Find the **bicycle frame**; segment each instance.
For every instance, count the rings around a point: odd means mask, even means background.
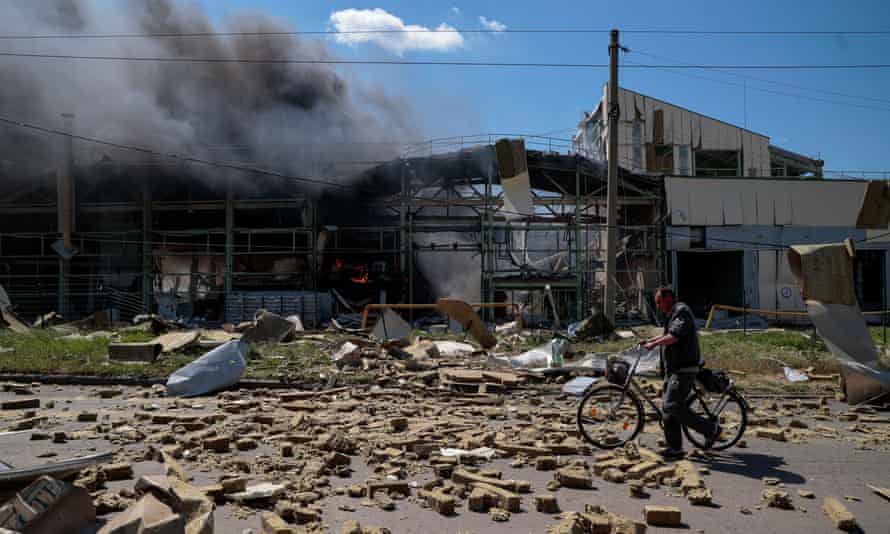
[[[637,368],[643,354],[639,354],[630,369],[622,387],[622,396],[617,406],[621,406],[624,401],[624,395],[627,390],[632,388],[637,395],[644,399],[656,414],[660,425],[663,424],[664,414],[660,408],[638,383],[634,379]],[[734,384],[730,383],[730,385],[717,402],[714,410],[712,411],[708,404],[702,400],[704,397],[698,386],[694,384],[690,393],[686,400],[693,397],[698,397],[705,412],[709,418],[716,418],[721,413],[731,398],[729,392],[734,390]],[[739,396],[742,403],[742,408],[746,411],[750,411],[747,402],[743,397]]]

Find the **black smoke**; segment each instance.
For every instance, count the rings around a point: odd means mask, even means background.
[[[343,181],[370,163],[398,156],[399,146],[385,142],[418,138],[409,106],[401,99],[390,96],[382,88],[350,83],[331,67],[315,64],[175,63],[72,60],[0,57],[0,117],[58,128],[62,125],[61,113],[74,113],[76,134],[216,161],[237,162],[301,176]],[[262,12],[239,14],[217,28],[201,9],[190,3],[167,0],[138,0],[115,2],[91,2],[84,0],[16,0],[0,5],[0,35],[139,33],[144,35],[221,32],[288,32],[296,29]],[[0,40],[0,52],[147,57],[276,59],[315,59],[332,57],[324,41],[290,36],[216,36],[204,37],[162,37],[115,39]],[[58,139],[8,126],[0,126],[0,158],[6,166],[37,170],[54,165],[61,145]],[[78,164],[101,159],[123,160],[145,159],[145,155],[77,142]]]

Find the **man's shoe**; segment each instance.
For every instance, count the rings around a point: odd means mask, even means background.
[[[717,441],[720,437],[722,433],[722,427],[718,424],[716,424],[714,432],[709,436],[704,445],[706,450],[712,448]]]
[[[685,452],[681,449],[675,449],[668,447],[659,450],[658,453],[661,456],[666,460],[677,460],[681,459],[685,457]]]

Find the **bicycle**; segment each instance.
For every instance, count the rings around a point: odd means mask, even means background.
[[[600,449],[614,449],[634,440],[642,430],[646,421],[646,413],[640,396],[651,406],[659,425],[663,427],[663,412],[634,378],[642,355],[640,352],[635,361],[624,377],[607,377],[608,381],[595,383],[586,391],[578,407],[577,422],[581,435],[589,442]],[[747,424],[748,403],[736,388],[731,378],[722,392],[714,393],[707,390],[697,380],[686,402],[693,411],[711,422],[719,421],[722,429],[720,437],[708,448],[706,438],[689,429],[684,425],[682,429],[687,439],[699,449],[724,450],[736,444],[744,434]]]

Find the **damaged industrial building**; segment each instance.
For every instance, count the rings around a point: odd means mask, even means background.
[[[602,112],[605,101],[584,118],[574,139],[482,136],[447,139],[407,146],[402,155],[330,181],[155,157],[139,159],[121,149],[89,146],[89,142],[59,136],[58,160],[23,166],[19,153],[4,155],[0,220],[0,280],[21,316],[33,318],[52,310],[71,319],[108,308],[119,321],[144,313],[211,323],[248,321],[260,309],[301,316],[308,327],[318,327],[337,316],[360,313],[368,303],[430,303],[445,296],[506,306],[482,309],[486,320],[510,320],[517,308],[532,323],[559,327],[580,319],[601,304],[604,278],[606,179]],[[887,240],[881,214],[861,221],[860,213],[868,193],[879,199],[881,183],[822,178],[822,163],[771,145],[767,137],[622,89],[619,207],[618,319],[652,321],[652,290],[671,282],[702,318],[714,304],[768,310],[799,310],[804,307],[781,249],[791,245],[862,238],[866,240],[856,258],[856,288],[864,310],[880,310],[886,298]],[[411,320],[425,312],[408,310]]]

